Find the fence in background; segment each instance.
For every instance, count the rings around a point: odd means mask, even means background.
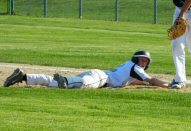
[[[146,1],[138,0],[0,0],[0,13],[3,14],[18,15],[22,15],[42,17],[42,16],[47,17],[66,17],[70,18],[91,19],[105,20],[120,21],[143,22],[154,23],[171,23],[174,9],[174,6],[171,1],[161,0],[150,0]]]

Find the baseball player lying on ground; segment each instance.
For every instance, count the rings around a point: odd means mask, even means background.
[[[150,53],[142,50],[138,50],[140,51],[135,52],[131,60],[126,62],[120,66],[113,70],[109,70],[103,71],[104,70],[95,69],[85,72],[75,76],[68,76],[64,77],[59,74],[54,74],[54,76],[50,76],[42,74],[25,74],[24,71],[18,68],[5,80],[4,84],[5,88],[20,82],[25,81],[27,85],[39,85],[51,87],[57,87],[66,89],[79,88],[92,88],[109,87],[118,88],[126,86],[130,84],[143,84],[146,82],[145,81],[151,85],[157,86],[164,87],[166,88],[170,86],[170,84],[155,78],[150,77],[145,71],[149,66],[151,62],[151,58]]]

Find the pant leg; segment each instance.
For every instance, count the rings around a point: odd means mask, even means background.
[[[67,76],[66,78],[68,83],[67,88],[69,89],[78,88],[82,88],[84,84],[84,82],[81,76]]]
[[[172,40],[172,53],[175,66],[176,70],[175,81],[178,82],[185,82],[186,80],[185,62],[185,53],[186,37],[187,33],[184,34],[184,35],[174,40]],[[176,8],[174,15],[173,21],[177,18],[180,12],[180,9],[178,8]]]
[[[174,42],[172,46],[172,50],[174,62],[176,70],[175,81],[178,82],[184,82],[186,81],[186,77],[185,64],[185,53],[184,48],[185,48],[184,44],[178,43],[179,42]]]
[[[54,80],[52,76],[50,76],[42,74],[27,74],[27,85],[39,85],[51,87],[58,87],[58,85],[57,81]]]

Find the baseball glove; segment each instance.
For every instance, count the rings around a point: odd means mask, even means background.
[[[185,33],[188,26],[188,23],[186,19],[182,18],[177,18],[173,25],[172,25],[170,29],[168,29],[168,36],[170,40],[176,39],[177,38],[181,36]]]

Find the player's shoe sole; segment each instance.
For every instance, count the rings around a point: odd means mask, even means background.
[[[8,77],[7,78],[4,83],[4,86],[7,87],[8,87],[16,83],[21,82],[22,82],[23,77],[24,75],[24,71],[18,68],[16,69],[15,69],[13,73]]]

